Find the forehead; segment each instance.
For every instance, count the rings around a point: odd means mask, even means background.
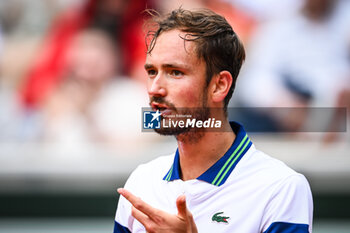
[[[196,44],[192,41],[187,41],[182,38],[186,38],[186,33],[178,30],[170,30],[172,31],[167,31],[160,34],[155,43],[154,47],[151,52],[152,53],[147,54],[146,63],[161,63],[159,64],[176,62],[179,63],[184,63],[189,65],[193,64],[194,65],[200,63],[200,59],[198,59],[196,52]]]

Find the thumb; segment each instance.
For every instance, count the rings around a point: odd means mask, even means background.
[[[176,203],[178,212],[178,216],[183,219],[187,219],[187,214],[186,199],[185,195],[181,195],[177,198]]]
[[[186,204],[186,199],[185,195],[181,195],[177,198],[176,203],[178,211],[178,217],[182,219],[186,222],[187,228],[186,232],[198,233],[198,231],[192,215],[190,211],[187,209]]]

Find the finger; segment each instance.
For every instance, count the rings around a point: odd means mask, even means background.
[[[149,217],[157,213],[157,210],[143,201],[138,197],[137,197],[130,192],[125,189],[121,188],[120,187],[117,191],[125,198],[137,209],[148,216]]]
[[[187,209],[186,203],[186,199],[185,195],[181,195],[177,198],[176,203],[178,211],[178,217],[179,217],[185,221],[187,222],[187,230],[188,232],[197,233],[198,231],[195,223],[193,217],[192,213]]]
[[[187,214],[187,225],[188,223],[187,227],[189,228],[187,228],[189,232],[195,233],[199,233],[198,232],[195,222],[193,218],[193,215],[187,210],[188,211]]]
[[[178,216],[183,219],[187,219],[187,214],[186,199],[185,195],[181,195],[177,198],[176,203],[178,212]]]
[[[190,229],[191,229],[190,232],[194,233],[198,233],[198,230],[194,221],[192,217],[191,216]]]
[[[132,216],[140,222],[141,224],[145,226],[150,222],[150,218],[146,215],[134,207],[132,205]]]

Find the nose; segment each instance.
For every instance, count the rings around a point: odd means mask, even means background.
[[[164,76],[163,78],[160,72],[155,78],[151,79],[148,80],[148,92],[149,96],[164,97],[167,95],[166,87],[166,83],[164,79]]]

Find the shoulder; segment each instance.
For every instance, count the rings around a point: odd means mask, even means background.
[[[243,189],[247,189],[245,193],[253,193],[259,197],[259,202],[264,204],[264,210],[261,225],[263,232],[274,223],[282,222],[287,223],[292,223],[305,224],[305,227],[311,229],[313,205],[311,190],[308,182],[303,175],[295,171],[282,162],[258,150],[253,146],[242,160],[237,173],[238,179],[243,180],[249,185]]]
[[[295,171],[289,167],[283,162],[268,155],[252,146],[252,147],[244,157],[239,167],[239,175],[242,177],[253,180],[256,185],[262,185],[269,188],[270,190],[280,185],[287,183],[291,184],[308,186],[308,183],[305,177],[301,174]]]
[[[137,192],[138,187],[143,187],[148,184],[149,184],[155,180],[162,180],[170,168],[173,162],[174,158],[174,153],[169,155],[163,156],[161,156],[144,164],[139,165],[131,174],[127,181],[125,185],[125,188],[129,189],[131,191],[135,191]]]
[[[174,153],[171,153],[173,154],[162,156],[161,156],[146,163],[140,165],[134,170],[133,174],[148,175],[159,173],[167,172],[173,162],[174,157]]]

